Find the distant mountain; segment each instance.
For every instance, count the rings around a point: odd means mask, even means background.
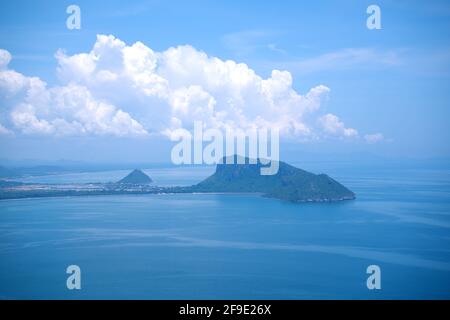
[[[135,169],[129,174],[125,177],[116,183],[123,184],[148,184],[153,182],[151,178],[141,170]]]
[[[325,174],[314,174],[294,167],[284,162],[279,162],[279,169],[276,175],[261,175],[261,168],[265,167],[258,158],[256,164],[251,164],[248,158],[243,159],[244,164],[238,164],[236,155],[232,164],[227,164],[226,157],[216,167],[215,173],[203,181],[195,185],[187,187],[160,187],[149,185],[153,180],[141,170],[136,169],[116,183],[97,184],[97,188],[90,188],[83,189],[83,183],[72,189],[58,185],[48,185],[44,189],[39,185],[25,184],[0,179],[0,199],[5,199],[75,195],[137,194],[174,193],[193,193],[197,192],[208,193],[257,193],[269,197],[295,202],[323,202],[355,199],[354,193]]]
[[[193,192],[249,192],[262,193],[266,196],[296,202],[321,201],[334,201],[354,199],[355,197],[354,193],[333,179],[324,174],[314,174],[294,167],[286,163],[280,161],[278,174],[272,175],[261,175],[260,172],[262,165],[258,158],[257,164],[249,164],[249,159],[245,157],[245,164],[228,164],[227,165],[224,157],[222,164],[218,164],[214,174],[198,184],[189,188]]]

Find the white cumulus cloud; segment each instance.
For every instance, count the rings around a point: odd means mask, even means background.
[[[48,88],[46,83],[35,77],[28,77],[8,68],[6,64],[0,72],[0,96],[2,104],[1,114],[3,118],[7,117],[14,128],[25,134],[40,134],[73,135],[95,134],[100,135],[109,134],[119,136],[144,135],[148,133],[142,125],[127,113],[104,100],[95,98],[89,89],[85,86],[78,84],[74,81],[64,86],[57,86]],[[2,132],[9,130],[3,126]],[[0,56],[6,54],[0,52]]]
[[[6,68],[9,63],[11,60],[11,55],[8,51],[1,49],[0,50],[0,70]]]
[[[359,135],[355,129],[347,128],[337,116],[330,114],[320,117],[320,106],[331,90],[322,84],[314,87],[304,94],[298,93],[293,87],[292,75],[289,71],[273,70],[269,78],[263,78],[245,64],[210,56],[188,45],[173,47],[159,53],[140,42],[129,45],[111,35],[98,35],[91,51],[70,55],[59,49],[55,56],[58,62],[57,73],[61,85],[50,87],[39,78],[29,77],[7,68],[12,56],[6,50],[0,50],[0,119],[6,119],[4,130],[16,130],[25,134],[80,135],[92,135],[138,136],[150,134],[168,135],[180,128],[191,129],[195,121],[203,121],[207,127],[243,129],[256,128],[278,128],[282,136],[300,140],[309,139],[330,135],[345,137],[353,137]]]
[[[355,129],[351,128],[347,128],[345,125],[336,115],[332,114],[327,114],[319,118],[319,122],[325,132],[331,135],[349,137],[354,137],[358,136],[358,131]]]
[[[380,133],[376,133],[374,134],[370,134],[364,135],[364,139],[365,139],[367,143],[376,143],[384,140],[384,135]]]

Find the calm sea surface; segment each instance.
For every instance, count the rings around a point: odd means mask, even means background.
[[[337,203],[295,204],[248,195],[225,195],[205,194],[97,196],[30,199],[0,201],[0,298],[145,298],[190,299],[213,298],[233,299],[370,298],[450,298],[450,170],[412,169],[389,169],[365,170],[348,167],[344,170],[330,168],[325,171],[357,193],[357,200]],[[158,185],[188,185],[199,181],[211,173],[212,168],[145,169]],[[53,183],[117,181],[129,171],[113,171],[26,178],[26,182],[48,182]],[[82,290],[69,291],[66,287],[66,267],[73,264],[80,266],[82,274]],[[366,268],[373,264],[381,266],[381,290],[371,291],[366,288]]]

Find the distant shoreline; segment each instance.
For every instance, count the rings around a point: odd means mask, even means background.
[[[228,193],[226,192],[213,192],[209,193],[203,192],[202,193],[196,192],[188,193],[190,192],[174,192],[158,193],[133,193],[99,194],[90,194],[68,195],[52,195],[32,196],[20,197],[0,198],[0,202],[4,201],[15,200],[43,199],[48,198],[67,198],[90,197],[100,197],[105,196],[103,197],[116,196],[128,196],[151,195],[177,195],[181,194],[192,195],[245,195],[259,197],[263,197],[263,193],[241,192],[243,193],[233,192]],[[276,199],[275,197],[271,199]]]
[[[58,184],[26,183],[10,181],[0,181],[0,199],[36,198],[64,196],[126,195],[131,194],[177,194],[181,193],[200,194],[253,194],[295,203],[331,202],[355,199],[355,194],[343,185],[325,174],[314,174],[292,166],[282,161],[278,162],[278,171],[273,174],[261,174],[264,166],[260,159],[253,159],[245,158],[239,163],[237,154],[231,159],[224,157],[213,174],[195,185],[185,186],[159,186],[153,185],[153,179],[141,170],[137,168],[116,183],[84,183]]]
[[[9,191],[5,192],[0,191],[0,201],[51,198],[86,197],[124,195],[175,195],[180,194],[203,195],[248,195],[285,201],[287,200],[269,196],[262,192],[206,192],[190,191],[183,189],[191,187],[154,187],[158,190],[134,191],[101,191],[97,190],[93,191],[59,190],[38,190],[30,191],[34,194],[25,194],[29,191],[21,191],[18,190],[13,192]],[[338,202],[356,199],[351,197],[345,198],[338,199],[318,199],[296,200],[298,201],[289,200],[286,202],[297,203],[327,203]],[[179,188],[179,191],[171,190],[162,191],[166,188],[170,189],[175,188],[175,189]],[[11,192],[15,194],[7,194]]]

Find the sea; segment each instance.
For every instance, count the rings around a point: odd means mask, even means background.
[[[301,163],[297,165],[316,173],[325,172],[355,192],[356,200],[328,203],[292,203],[249,194],[169,194],[60,197],[0,201],[0,299],[450,299],[450,169],[422,166],[383,165],[362,167],[354,164]],[[145,169],[157,185],[189,185],[198,182],[215,171],[213,167],[172,167]],[[129,170],[110,171],[73,173],[21,178],[26,182],[51,183],[115,182],[127,174]],[[74,265],[80,268],[80,289],[69,290],[67,268]],[[372,276],[370,266],[379,266],[378,288],[368,286],[368,278]]]

